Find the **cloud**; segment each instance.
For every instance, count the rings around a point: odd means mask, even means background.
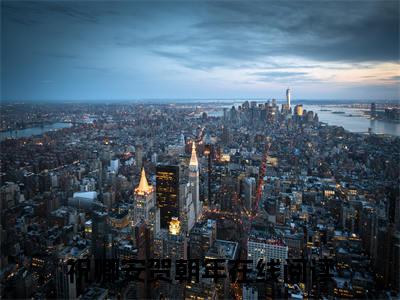
[[[266,72],[262,71],[264,72],[257,72],[248,74],[256,78],[256,81],[266,82],[270,82],[274,81],[279,82],[286,82],[290,81],[291,83],[300,82],[304,82],[312,80],[315,80],[306,72],[290,72],[276,71]]]
[[[282,0],[278,1],[72,1],[1,1],[2,30],[2,82],[6,88],[7,97],[17,94],[21,98],[20,87],[23,83],[42,98],[41,90],[34,87],[31,78],[55,78],[54,93],[61,91],[79,93],[85,89],[85,96],[94,93],[90,88],[102,86],[106,93],[128,94],[146,90],[151,94],[156,86],[160,87],[167,81],[165,89],[171,97],[177,91],[216,91],[224,93],[230,89],[239,90],[238,83],[246,83],[246,92],[252,93],[251,83],[260,88],[260,82],[285,83],[320,83],[321,87],[332,79],[345,85],[354,78],[363,79],[365,83],[397,84],[394,71],[386,72],[385,66],[399,62],[399,1],[291,1]],[[70,88],[82,84],[82,89]],[[89,76],[83,69],[92,71]],[[106,74],[112,71],[112,79]],[[96,93],[102,94],[99,88]]]
[[[319,82],[320,83],[328,81],[333,79],[333,76],[330,76],[324,79],[320,78],[317,78],[311,74],[307,72],[302,72],[280,71],[261,71],[247,74],[256,79],[254,81],[267,82],[279,82],[287,84],[288,83],[294,84],[295,83],[315,83]]]
[[[357,1],[316,2],[312,1],[283,1],[274,2],[268,1],[201,2],[168,2],[164,1],[148,3],[139,1],[127,2],[53,2],[43,1],[36,3],[28,2],[4,3],[5,16],[11,15],[13,19],[28,25],[37,22],[46,22],[48,16],[66,17],[64,22],[66,31],[70,17],[84,26],[88,23],[100,26],[92,32],[101,40],[101,31],[103,26],[112,26],[114,36],[103,36],[105,40],[111,38],[116,46],[142,48],[172,60],[189,68],[207,69],[223,66],[234,67],[238,64],[256,62],[261,63],[270,62],[270,57],[281,56],[300,57],[322,62],[341,61],[356,63],[370,61],[399,61],[399,3],[395,1],[370,1],[361,3]],[[133,28],[120,34],[120,29],[129,25]],[[110,23],[110,17],[120,17],[114,23]],[[124,16],[132,16],[128,21]]]
[[[305,72],[257,72],[251,74],[253,75],[265,77],[286,78],[287,77],[294,77],[301,76],[309,74]]]
[[[203,68],[215,65],[231,65],[237,62],[268,62],[270,57],[279,56],[300,57],[316,61],[326,62],[339,61],[354,63],[373,61],[399,61],[399,7],[398,2],[383,1],[379,2],[340,1],[319,3],[314,1],[310,2],[260,2],[252,1],[251,4],[242,2],[213,2],[209,4],[209,13],[204,20],[191,26],[186,35],[181,37],[166,35],[159,37],[158,47],[177,45],[185,47],[187,51],[179,55],[178,62],[190,67],[198,57],[205,57]],[[171,52],[159,52],[167,57],[171,59]],[[198,60],[193,66],[198,67]]]
[[[63,17],[66,16],[74,19],[80,22],[97,23],[98,19],[95,13],[90,13],[92,5],[86,6],[85,3],[76,1],[45,1],[3,1],[1,6],[3,11],[2,14],[5,17],[10,17],[12,21],[26,25],[41,24],[46,24],[46,18],[51,15],[59,17]]]

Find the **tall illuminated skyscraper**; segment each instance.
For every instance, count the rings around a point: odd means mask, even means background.
[[[199,195],[199,169],[196,150],[196,146],[194,141],[193,140],[192,146],[192,150],[191,157],[189,165],[189,180],[191,188],[192,194],[192,201],[194,205],[195,213],[195,219],[198,220],[202,213],[202,203],[200,202]]]
[[[135,195],[134,216],[135,221],[145,220],[147,221],[149,220],[150,210],[154,205],[154,188],[150,185],[148,183],[145,172],[144,167],[141,172],[141,178],[138,186],[135,190],[134,195]]]
[[[290,90],[289,87],[286,91],[287,104],[288,108],[289,110],[291,106],[290,100],[291,102],[291,97]]]
[[[160,210],[160,229],[169,229],[169,224],[173,217],[179,217],[179,166],[163,165],[158,165],[156,169],[156,195],[157,205]]]

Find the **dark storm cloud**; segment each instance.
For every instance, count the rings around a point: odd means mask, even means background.
[[[209,4],[209,13],[207,19],[192,26],[195,30],[193,35],[190,31],[182,44],[189,50],[186,54],[186,62],[189,67],[195,57],[208,55],[209,61],[219,64],[228,63],[235,61],[249,61],[260,60],[273,56],[294,56],[323,61],[342,61],[353,62],[376,61],[399,61],[399,1],[372,1],[366,2],[354,1],[318,2],[314,1],[302,2],[251,2],[218,2]],[[169,45],[176,45],[177,37],[170,37]],[[168,44],[168,37],[164,35],[162,45]],[[183,62],[185,55],[179,54],[179,61]],[[166,56],[170,57],[172,53],[166,52]]]
[[[83,3],[67,1],[56,1],[52,2],[48,1],[42,1],[38,2],[32,1],[4,1],[2,7],[4,11],[4,17],[13,16],[13,21],[18,22],[25,23],[28,18],[32,24],[46,23],[42,18],[50,15],[67,16],[75,19],[80,22],[90,22],[95,23],[98,21],[96,13],[91,13],[87,6]],[[93,2],[92,4],[97,4]]]
[[[40,3],[26,2],[11,3],[6,2],[3,7],[12,20],[28,25],[47,21],[43,16],[62,15],[81,23],[100,23],[105,16],[120,15],[132,15],[131,26],[140,28],[147,22],[146,18],[138,18],[138,11],[149,16],[157,12],[158,18],[152,20],[155,26],[146,32],[145,38],[133,30],[130,34],[120,35],[118,28],[124,25],[122,21],[113,24],[116,44],[120,46],[142,47],[192,68],[207,68],[215,66],[230,65],[236,62],[261,61],[273,56],[294,56],[323,61],[348,61],[352,62],[373,61],[399,61],[399,1],[392,1],[281,1],[245,2],[239,1],[193,2],[138,2],[92,2],[88,1],[78,2],[51,2],[41,1]],[[172,25],[166,33],[158,34],[163,31],[163,26],[170,22]],[[175,19],[186,19],[181,25]],[[182,47],[184,51],[176,51],[177,46]],[[181,11],[185,13],[187,17],[180,15]],[[101,32],[95,33],[101,39]]]
[[[136,86],[125,77],[129,76],[139,78],[150,86],[164,81],[166,70],[174,69],[175,73],[186,72],[188,81],[197,70],[211,73],[215,69],[236,70],[247,69],[246,74],[254,77],[256,81],[285,79],[311,81],[311,69],[365,69],[377,63],[388,62],[399,62],[399,1],[285,1],[276,1],[26,1],[1,1],[2,29],[2,81],[8,96],[19,91],[19,84],[23,83],[36,93],[43,92],[35,87],[35,82],[53,77],[55,82],[63,83],[61,90],[73,92],[75,83],[80,84],[85,88],[107,84],[120,92],[121,81],[126,81],[126,90],[142,90],[145,94],[147,86],[141,83]],[[310,69],[310,74],[296,73],[296,69]],[[106,73],[112,70],[114,81]],[[265,70],[264,74],[256,73],[260,70]],[[85,71],[90,69],[90,78]]]

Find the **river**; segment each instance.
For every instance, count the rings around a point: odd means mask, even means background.
[[[393,136],[400,136],[400,123],[398,123],[382,120],[372,120],[362,113],[364,112],[360,109],[336,106],[314,105],[303,105],[304,109],[313,111],[319,115],[319,121],[332,125],[341,126],[345,129],[351,132],[367,132],[370,127],[373,133],[381,134],[385,134]],[[344,112],[344,114],[336,114],[332,112]]]
[[[0,141],[4,140],[7,138],[17,138],[28,137],[36,135],[40,135],[46,132],[58,130],[64,128],[68,128],[72,127],[72,123],[68,123],[58,122],[57,123],[47,124],[42,127],[41,126],[28,128],[24,129],[0,132]]]

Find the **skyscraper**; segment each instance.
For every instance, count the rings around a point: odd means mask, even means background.
[[[300,103],[299,105],[296,105],[295,108],[295,115],[299,116],[299,117],[303,116],[303,107]]]
[[[107,213],[103,212],[94,211],[92,215],[92,253],[96,259],[102,259],[106,258],[107,253],[107,241],[109,230],[109,226],[107,220],[108,218]]]
[[[172,217],[179,217],[179,166],[163,165],[158,165],[156,169],[156,193],[157,205],[160,210],[160,229],[168,229]]]
[[[134,195],[135,195],[134,216],[135,221],[144,220],[148,222],[150,209],[154,206],[154,190],[152,186],[148,184],[144,168],[143,168],[141,172],[141,178],[138,186],[135,190]]]
[[[211,166],[212,150],[213,150],[212,146],[210,142],[208,142],[207,144],[206,142],[204,153],[205,155],[208,159],[207,178],[207,194],[208,206],[211,207],[212,200],[211,189]]]
[[[191,157],[189,165],[189,180],[191,188],[192,194],[192,201],[194,206],[195,212],[195,219],[198,220],[202,213],[202,203],[200,202],[199,195],[199,169],[197,157],[196,150],[195,142],[193,140],[192,146],[192,150]]]
[[[81,249],[74,247],[67,246],[58,253],[58,261],[57,268],[55,272],[56,293],[57,299],[76,299],[82,293],[84,286],[83,278],[78,279],[77,277],[74,277],[74,280],[71,280],[69,272],[71,272],[72,264],[67,263],[71,260],[75,262],[80,259],[84,259],[87,258],[90,252],[88,247]]]
[[[228,130],[227,126],[223,126],[222,129],[222,133],[221,140],[224,145],[225,143],[225,145],[230,143],[230,137],[229,128]]]
[[[242,183],[241,189],[242,187],[242,197],[244,201],[244,204],[247,210],[252,210],[253,208],[253,204],[255,195],[256,187],[256,183],[255,178],[251,177],[247,177],[243,179],[241,185]]]
[[[290,110],[291,104],[291,102],[290,104],[291,98],[290,90],[289,87],[286,91],[287,105],[289,110]]]
[[[371,103],[370,111],[371,117],[376,117],[376,105],[375,103]]]

